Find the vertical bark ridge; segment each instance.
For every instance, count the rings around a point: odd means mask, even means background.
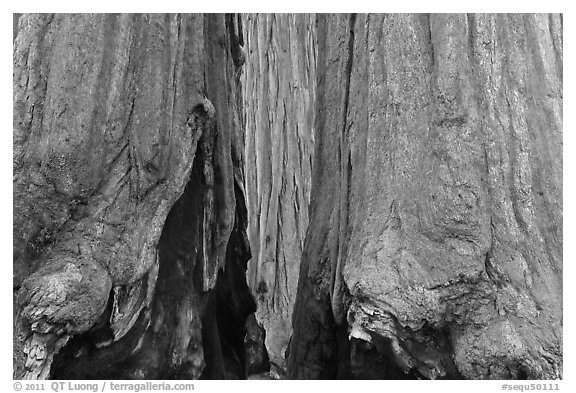
[[[260,14],[245,15],[243,21],[246,31],[247,68],[243,78],[246,119],[246,165],[249,215],[249,231],[253,254],[248,273],[249,283],[258,301],[257,319],[267,331],[266,342],[271,362],[281,370],[285,368],[285,352],[291,332],[291,318],[303,241],[308,222],[307,206],[310,193],[310,158],[312,153],[315,85],[314,81],[315,73],[314,55],[315,49],[314,20],[312,15],[284,14],[280,15]]]

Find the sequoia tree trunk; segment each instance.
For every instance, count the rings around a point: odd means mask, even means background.
[[[285,357],[291,332],[292,310],[296,296],[299,268],[308,221],[308,208],[311,180],[315,91],[315,16],[302,14],[266,14],[244,16],[246,59],[243,87],[246,116],[246,185],[249,217],[248,230],[253,256],[248,268],[248,282],[257,301],[256,317],[266,331],[266,345],[273,371],[282,375],[286,368]]]
[[[246,232],[247,217],[243,188],[243,127],[240,78],[243,56],[237,17],[230,15],[23,15],[19,18],[14,47],[14,291],[18,292],[14,336],[14,375],[18,378],[245,378],[244,334],[246,316],[256,308],[245,279],[246,262],[250,258]]]
[[[349,15],[133,15],[14,15],[14,54],[13,210],[14,378],[150,379],[245,378],[254,359],[287,369],[289,378],[562,378],[562,15]]]
[[[291,378],[375,377],[380,378],[556,378],[562,376],[562,16],[554,15],[318,15],[317,94],[314,165],[309,226],[303,251],[288,367]]]

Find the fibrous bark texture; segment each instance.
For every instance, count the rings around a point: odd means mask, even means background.
[[[239,41],[241,33],[235,16],[227,15],[21,15],[17,25],[14,50],[14,290],[18,293],[15,320],[14,375],[18,378],[245,378],[244,334],[246,316],[256,309],[245,279],[246,263],[250,256],[246,233],[247,217],[243,187],[243,118],[239,78],[243,59]]]
[[[308,224],[308,206],[311,183],[311,165],[313,142],[315,82],[315,16],[303,14],[251,14],[243,16],[245,36],[246,62],[243,85],[246,120],[246,183],[249,219],[248,230],[253,257],[249,264],[248,273],[249,284],[258,303],[256,317],[266,331],[266,346],[273,366],[280,372],[285,369],[285,353],[291,333],[291,319],[305,234]]]
[[[14,378],[188,379],[193,378],[283,378],[285,368],[290,378],[562,378],[562,190],[563,20],[561,15],[471,15],[457,14],[339,15],[133,14],[119,15],[15,14],[13,120]]]
[[[288,368],[291,378],[379,377],[468,378],[556,378],[562,375],[562,15],[397,15],[319,15],[314,169],[310,206],[310,222],[303,251]]]

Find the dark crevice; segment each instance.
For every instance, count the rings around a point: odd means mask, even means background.
[[[248,376],[266,373],[269,372],[271,368],[269,356],[265,346],[266,335],[266,331],[262,325],[256,319],[255,314],[251,314],[248,318],[246,323],[247,331],[244,344],[246,349],[247,357],[247,369],[246,371]]]
[[[426,17],[428,32],[428,39],[430,47],[431,63],[433,66],[435,63],[435,54],[432,30],[430,20],[431,15],[429,13]]]
[[[246,60],[243,47],[243,39],[241,22],[237,22],[240,20],[240,16],[230,13],[226,14],[226,27],[228,32],[230,43],[230,49],[234,65],[237,70],[241,69],[244,64]]]
[[[205,166],[213,164],[210,149],[210,133],[205,132],[199,141],[190,177],[183,193],[169,212],[158,245],[159,271],[152,304],[142,310],[135,324],[123,338],[114,343],[110,320],[112,311],[113,293],[105,312],[95,326],[87,333],[73,337],[65,348],[56,356],[52,369],[52,379],[198,379],[245,379],[247,375],[247,361],[245,343],[247,317],[257,309],[247,284],[245,274],[250,251],[246,233],[247,213],[243,192],[236,180],[234,188],[236,201],[234,226],[227,244],[225,266],[219,270],[215,287],[206,292],[202,291],[203,262],[203,230],[210,230],[217,223],[203,221],[207,192],[211,192],[207,184]],[[202,106],[192,110],[196,118],[193,125],[203,127],[211,125]]]
[[[228,243],[225,268],[219,271],[213,304],[215,308],[215,319],[218,338],[213,337],[214,343],[220,343],[222,354],[222,367],[215,362],[207,367],[202,378],[211,379],[246,379],[246,352],[244,341],[247,332],[246,323],[248,316],[256,311],[256,304],[247,285],[246,274],[247,263],[251,256],[247,237],[245,231],[247,223],[247,211],[245,205],[244,196],[236,180],[234,185],[236,201],[235,223]],[[203,325],[203,337],[209,335],[210,324]],[[224,377],[220,375],[223,369]]]
[[[343,115],[342,128],[342,137],[344,138],[346,130],[347,118],[348,114],[348,110],[350,95],[350,88],[352,69],[354,57],[354,45],[356,14],[351,14],[349,22],[350,27],[349,28],[348,56],[345,70],[346,80],[345,82]]]
[[[418,379],[417,375],[412,371],[406,372],[395,363],[390,339],[379,338],[377,346],[362,340],[352,338],[350,342],[350,379],[374,380],[374,379],[397,380],[403,380]]]

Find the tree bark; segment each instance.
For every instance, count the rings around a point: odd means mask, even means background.
[[[306,237],[294,314],[294,329],[288,366],[291,378],[375,377],[380,378],[422,377],[427,378],[557,378],[562,376],[562,16],[553,15],[318,15],[317,107],[315,129],[315,150],[309,226]],[[379,360],[384,367],[369,367]]]
[[[18,378],[240,378],[245,377],[244,333],[246,316],[256,308],[245,281],[246,263],[250,256],[246,233],[247,217],[243,189],[243,121],[239,76],[243,60],[238,41],[238,29],[233,17],[222,15],[23,15],[19,18],[14,50],[14,290],[18,291],[15,322],[14,375]]]
[[[279,374],[286,366],[289,378],[471,378],[562,378],[562,162],[563,48],[562,15],[364,14],[310,15],[189,15],[185,14],[123,15],[14,14],[13,208],[14,378],[149,379],[242,378],[265,369],[268,358]]]
[[[285,369],[285,354],[291,334],[291,320],[297,285],[300,260],[308,222],[308,205],[310,192],[313,139],[315,83],[315,16],[303,14],[250,14],[243,17],[247,64],[242,78],[246,116],[246,183],[249,219],[248,230],[253,256],[248,269],[248,282],[257,301],[257,318],[266,331],[266,347],[272,364],[281,374]]]

